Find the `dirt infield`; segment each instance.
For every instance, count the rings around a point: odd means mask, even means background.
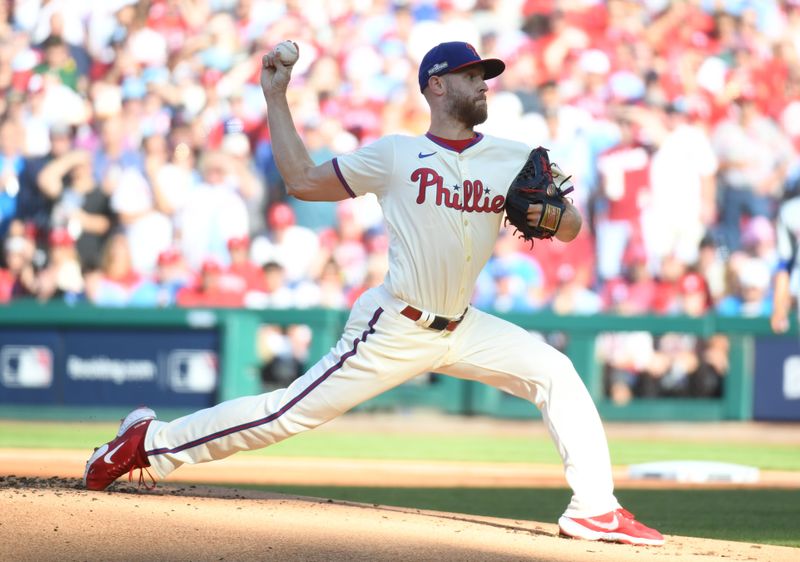
[[[554,524],[471,516],[245,491],[194,486],[164,485],[153,491],[143,492],[130,485],[115,484],[109,492],[89,492],[81,489],[79,479],[1,477],[0,488],[0,559],[7,561],[127,561],[270,560],[283,561],[447,561],[458,562],[533,561],[688,561],[721,559],[740,561],[762,560],[771,562],[796,561],[798,549],[682,537],[668,537],[664,547],[637,547],[561,539]]]

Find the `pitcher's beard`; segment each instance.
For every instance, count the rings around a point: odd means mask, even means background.
[[[452,100],[448,112],[452,117],[470,129],[486,121],[488,117],[488,109],[486,104],[479,104],[465,97],[459,97]]]

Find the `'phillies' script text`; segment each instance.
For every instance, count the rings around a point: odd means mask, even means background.
[[[464,180],[463,185],[463,193],[458,193],[459,186],[455,185],[449,187],[444,185],[444,178],[431,168],[420,168],[413,171],[410,177],[411,181],[419,183],[419,189],[416,201],[419,204],[424,204],[428,187],[435,187],[436,195],[436,205],[469,212],[502,213],[505,200],[504,195],[496,195],[490,199],[488,188],[485,194],[483,184],[480,180]]]

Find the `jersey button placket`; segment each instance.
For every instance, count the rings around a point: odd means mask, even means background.
[[[463,228],[463,233],[465,252],[465,262],[470,265],[472,258],[472,245],[470,229],[469,213],[466,210],[468,201],[462,199],[462,211],[461,209]],[[459,171],[461,176],[460,183],[463,187],[465,179],[469,177],[469,165],[463,154],[459,154],[458,158],[459,164]],[[463,298],[465,293],[469,267],[464,266],[459,291],[459,297]],[[464,190],[462,188],[462,198],[465,196]]]

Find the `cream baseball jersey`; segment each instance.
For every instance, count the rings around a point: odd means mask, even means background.
[[[353,197],[369,193],[376,194],[382,207],[389,238],[389,269],[384,284],[391,294],[411,305],[443,316],[456,317],[467,308],[478,275],[490,256],[503,218],[503,210],[507,189],[527,158],[530,148],[521,143],[478,134],[473,143],[460,153],[426,135],[415,137],[396,135],[387,136],[354,152],[334,159],[334,166],[345,188]]]

